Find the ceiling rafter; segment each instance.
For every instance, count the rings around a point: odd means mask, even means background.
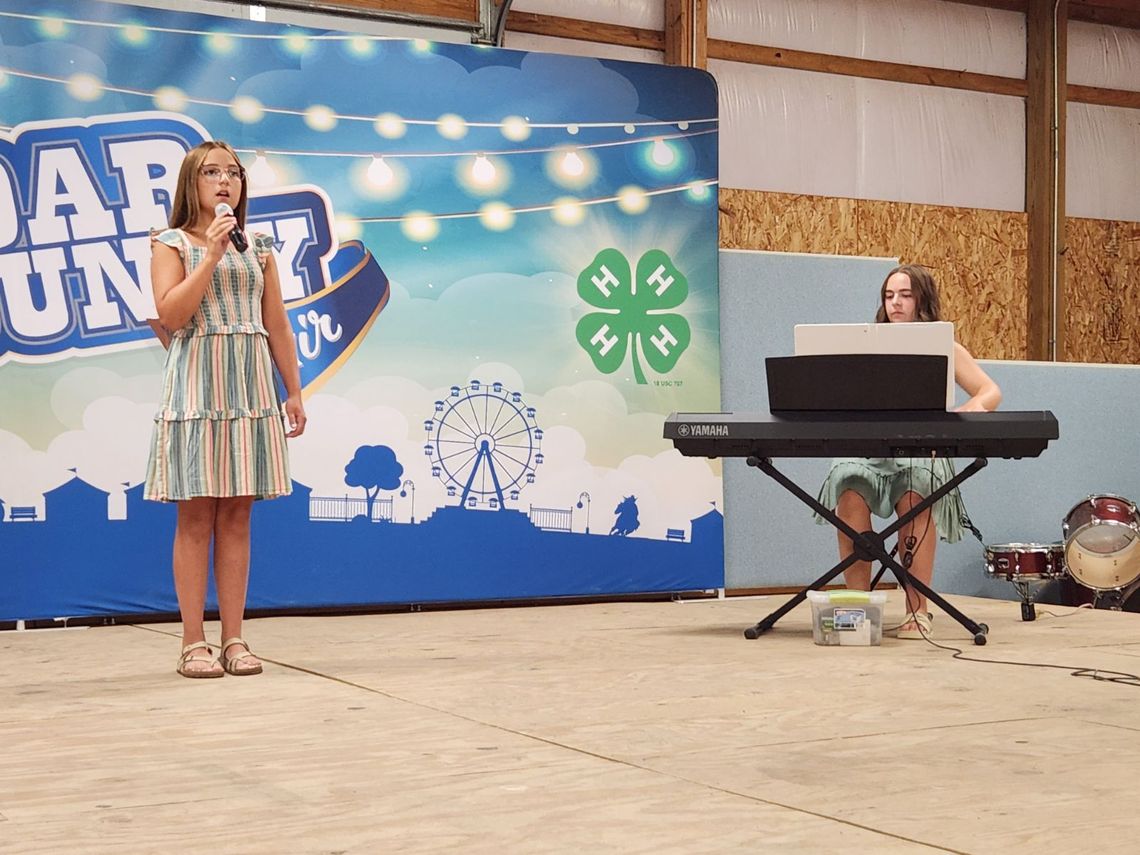
[[[1127,28],[1140,29],[1140,4],[1135,0],[1068,0],[1068,20],[1103,24]],[[1024,13],[1028,10],[1026,0],[944,0],[964,5]]]
[[[490,28],[494,27],[505,5],[509,11],[510,0],[250,0],[243,5],[258,5],[300,11],[331,13],[399,23],[470,31],[475,41],[486,40]],[[1136,0],[1068,0],[1068,19],[1140,30],[1140,2]],[[949,3],[1022,13],[1026,12],[1028,0],[942,0]],[[534,32],[540,21],[551,16],[510,10],[507,16],[509,29],[521,30],[512,24],[517,20],[522,21],[526,32]],[[638,47],[663,50],[664,34],[658,31],[618,27],[622,30],[638,30]],[[584,31],[602,31],[615,26],[594,22],[578,21]]]

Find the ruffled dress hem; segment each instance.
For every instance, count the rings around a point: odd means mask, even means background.
[[[895,517],[895,506],[907,492],[914,492],[923,497],[928,496],[952,478],[955,474],[952,462],[946,458],[922,459],[917,458],[865,459],[846,458],[834,460],[817,498],[821,504],[834,512],[841,494],[851,489],[863,497],[874,516],[886,519]],[[934,503],[932,517],[939,538],[949,543],[958,542],[963,536],[964,503],[957,489]],[[812,514],[816,524],[831,524],[819,514]]]

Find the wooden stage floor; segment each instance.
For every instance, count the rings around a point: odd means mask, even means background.
[[[680,602],[618,603],[333,617],[281,617],[249,621],[247,635],[268,664],[261,677],[188,680],[175,675],[176,624],[0,633],[0,665],[5,691],[0,716],[0,853],[84,852],[365,853],[401,852],[582,853],[864,852],[869,853],[1134,853],[1140,836],[1140,688],[1070,676],[1067,671],[962,662],[924,642],[885,638],[880,648],[824,648],[811,643],[809,611],[803,605],[758,641],[745,641],[741,632],[785,600],[777,597]],[[935,614],[936,639],[976,656],[1140,673],[1140,621],[1135,614],[1085,611],[1023,623],[1015,602],[951,598],[991,630],[989,645],[977,648],[945,614]],[[886,622],[901,612],[899,592],[891,592]]]

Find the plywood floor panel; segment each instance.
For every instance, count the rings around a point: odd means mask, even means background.
[[[6,688],[0,721],[6,768],[0,779],[0,852],[332,852],[818,852],[850,847],[874,853],[949,852],[1126,851],[1140,833],[1132,786],[1140,760],[1136,688],[1075,678],[1065,671],[962,662],[925,643],[887,639],[877,648],[821,648],[811,643],[809,611],[801,606],[758,641],[744,641],[741,632],[783,602],[784,597],[251,620],[245,633],[268,663],[262,676],[191,682],[174,674],[177,626],[156,626],[0,633],[0,668]],[[1022,623],[1015,603],[952,598],[972,616],[991,625],[991,644],[979,648],[945,615],[935,617],[936,638],[973,656],[1140,671],[1140,618],[1091,610]]]

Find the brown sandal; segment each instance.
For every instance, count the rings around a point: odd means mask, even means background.
[[[243,664],[247,660],[256,658],[245,641],[237,636],[223,642],[220,649],[220,663],[225,672],[235,676],[248,676],[262,673],[263,668],[260,662],[253,664]],[[237,644],[246,649],[237,655],[227,658],[225,651],[231,646]]]
[[[184,677],[191,678],[219,678],[224,676],[225,671],[217,668],[219,661],[213,654],[207,642],[201,641],[185,646],[182,650],[176,669],[177,673]],[[191,655],[195,650],[205,649],[209,655],[205,657],[197,657]],[[201,663],[208,667],[190,667],[191,663]]]

